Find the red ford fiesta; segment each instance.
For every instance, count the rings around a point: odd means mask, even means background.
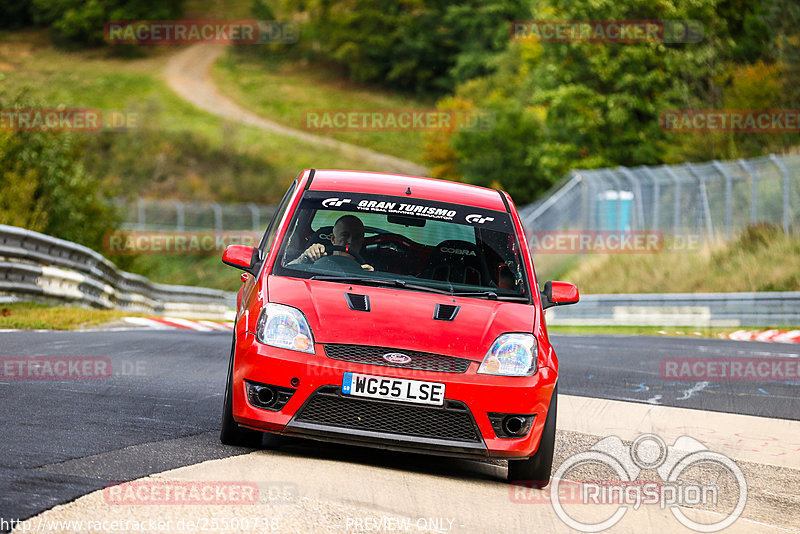
[[[540,293],[520,219],[508,194],[496,190],[426,178],[352,171],[306,170],[294,181],[281,202],[258,247],[228,246],[222,261],[245,271],[237,302],[237,313],[223,410],[221,439],[224,444],[249,445],[272,441],[282,435],[408,451],[458,456],[501,457],[509,460],[508,480],[534,481],[540,488],[549,482],[555,438],[558,362],[547,335],[543,311],[551,306],[578,302],[577,287],[563,282],[548,282]]]

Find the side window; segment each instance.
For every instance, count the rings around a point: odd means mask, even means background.
[[[292,196],[297,186],[297,181],[295,181],[286,192],[270,222],[259,246],[263,258],[267,250],[271,247],[276,235],[279,224],[288,208]]]

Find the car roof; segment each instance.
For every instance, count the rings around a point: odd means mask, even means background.
[[[426,199],[501,211],[508,211],[499,191],[473,185],[423,177],[362,171],[336,170],[315,170],[309,190],[317,191],[356,192],[404,197],[411,199]],[[411,195],[406,194],[410,187]]]

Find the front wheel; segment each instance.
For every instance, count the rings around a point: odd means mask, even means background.
[[[233,418],[232,410],[233,368],[235,345],[235,333],[234,336],[234,342],[231,351],[223,407],[221,422],[220,440],[223,444],[228,445],[253,448],[260,447],[262,440],[262,433],[254,430],[240,427]]]
[[[550,481],[555,442],[557,402],[557,384],[555,385],[551,399],[539,446],[535,455],[524,460],[508,460],[508,482],[524,482],[540,489],[546,487]]]

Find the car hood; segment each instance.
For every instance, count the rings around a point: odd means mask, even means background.
[[[308,320],[316,343],[332,343],[376,346],[457,356],[481,362],[492,342],[501,334],[508,332],[533,332],[534,306],[520,303],[444,295],[410,290],[271,276],[268,279],[268,301],[293,306],[302,311]],[[433,319],[437,304],[455,305],[461,307],[452,321]],[[345,293],[369,297],[369,311],[357,311],[350,308]]]

